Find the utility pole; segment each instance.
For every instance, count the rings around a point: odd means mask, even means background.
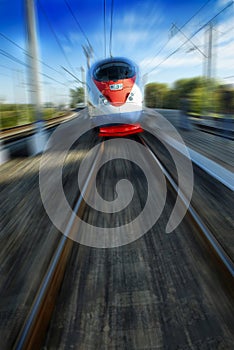
[[[82,83],[84,91],[84,104],[86,108],[87,105],[87,90],[86,83],[85,74],[85,70],[83,66],[81,66],[81,73],[82,77],[81,80],[82,78]]]
[[[204,61],[204,75],[208,81],[209,80],[213,77],[214,77],[215,69],[215,43],[217,40],[217,34],[214,33],[214,25],[213,21],[208,23],[208,28],[205,32],[205,43],[206,53]]]
[[[210,80],[212,78],[212,74],[213,56],[212,58],[213,50],[213,26],[212,22],[209,23],[209,27],[208,32],[209,32],[208,41],[208,53],[207,58],[208,56],[207,69],[207,78]]]
[[[28,76],[30,88],[31,96],[31,102],[35,109],[35,113],[36,121],[41,120],[41,101],[40,94],[39,73],[38,50],[37,36],[36,27],[35,8],[34,4],[34,0],[25,0],[26,4],[26,20],[28,52],[29,53],[28,57],[29,61],[29,69]]]
[[[191,43],[193,47],[193,48],[188,51],[189,52],[195,50],[199,51],[205,58],[206,56],[202,50],[185,34],[176,24],[172,23],[172,26],[170,30],[171,34],[171,38],[172,37],[178,33],[179,32],[186,38],[187,42]]]
[[[204,73],[206,80],[206,86],[208,95],[208,99],[206,99],[208,102],[208,111],[209,109],[213,110],[213,106],[214,106],[212,99],[213,99],[213,86],[212,79],[214,76],[214,25],[212,21],[211,20],[208,24],[208,28],[206,32],[205,33],[205,45],[207,48],[207,52],[204,64]]]
[[[26,20],[27,40],[28,48],[28,52],[29,68],[28,75],[30,90],[30,95],[31,103],[34,109],[34,118],[36,123],[35,126],[36,132],[32,140],[32,145],[31,153],[36,154],[41,153],[44,147],[45,141],[45,135],[43,135],[43,126],[44,122],[42,120],[41,102],[39,76],[39,64],[37,34],[36,27],[35,0],[25,0]]]
[[[90,46],[86,45],[82,45],[83,50],[86,57],[88,70],[90,67],[90,60],[93,56],[93,48]]]

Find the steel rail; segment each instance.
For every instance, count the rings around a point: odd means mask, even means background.
[[[21,125],[19,126],[15,126],[10,128],[6,128],[1,130],[1,139],[5,141],[10,141],[11,139],[18,138],[23,138],[32,134],[36,131],[35,127],[37,123],[30,123],[28,124]],[[74,118],[74,117],[79,112],[76,112],[71,114],[54,117],[50,119],[41,121],[45,124],[44,129],[46,130],[54,127],[57,126],[63,122],[68,121]]]
[[[94,170],[104,150],[104,141],[100,145],[100,146],[80,194],[77,199],[73,209],[73,213],[69,219],[64,233],[60,240],[48,267],[28,315],[20,332],[13,348],[16,350],[33,349],[41,349],[40,344],[42,341],[53,312],[56,296],[62,283],[67,261],[70,255],[73,243],[68,237],[74,223],[75,218],[80,209],[83,211],[82,204],[84,200],[82,195],[87,191],[89,186],[92,181]]]
[[[180,196],[184,204],[188,207],[188,211],[191,216],[207,241],[212,248],[216,255],[220,261],[225,267],[229,274],[233,278],[234,276],[234,265],[233,261],[213,234],[204,223],[198,214],[196,210],[192,207],[191,202],[188,206],[188,202],[185,196],[182,193]],[[172,177],[156,156],[149,145],[146,140],[139,136],[141,143],[145,146],[159,166],[163,172],[168,181],[172,187],[176,192],[179,196],[178,186]]]

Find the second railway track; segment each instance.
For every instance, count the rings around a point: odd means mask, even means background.
[[[204,223],[202,219],[199,216],[199,215],[193,207],[192,205],[188,205],[188,211],[195,225],[197,225],[203,237],[207,242],[210,247],[214,252],[222,265],[223,265],[224,269],[228,274],[231,280],[234,278],[234,263],[230,257],[216,238]],[[156,162],[158,162],[161,168],[169,183],[173,188],[178,194],[178,186],[172,176],[155,155],[145,140],[140,137],[141,142],[146,146],[151,153]],[[185,206],[188,203],[186,197],[181,193],[181,198]]]

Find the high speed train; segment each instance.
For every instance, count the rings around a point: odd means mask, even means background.
[[[137,65],[129,59],[121,57],[114,57],[99,61],[90,68],[87,75],[88,101],[88,109],[89,115],[92,120],[92,124],[98,128],[99,132],[99,136],[125,136],[141,132],[143,131],[140,124],[140,120],[142,115],[143,97],[140,85],[139,71]]]

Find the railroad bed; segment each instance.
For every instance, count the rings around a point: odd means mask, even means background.
[[[36,125],[35,123],[33,124],[27,124],[10,128],[8,128],[1,130],[1,139],[5,142],[9,142],[15,140],[23,138],[21,137],[26,137],[31,135],[35,133],[35,129]],[[46,130],[50,130],[49,129],[59,125],[59,123],[64,122],[69,119],[73,118],[76,113],[70,111],[63,115],[56,117],[54,117],[48,120],[44,120],[43,123],[46,125],[44,126]]]
[[[230,286],[234,283],[223,271],[213,254],[200,235],[198,229],[188,214],[173,233],[165,234],[165,228],[176,199],[173,190],[168,186],[167,201],[159,220],[148,232],[137,240],[125,246],[103,249],[84,246],[73,241],[64,277],[43,345],[45,349],[217,349],[232,349],[233,297]],[[38,172],[40,157],[30,159],[13,160],[2,166],[3,174],[1,185],[2,208],[4,212],[1,237],[0,328],[1,349],[9,349],[13,347],[34,299],[53,252],[62,236],[49,220],[41,202],[38,183]],[[97,185],[102,196],[109,201],[115,198],[115,185],[117,180],[124,178],[130,179],[135,191],[132,203],[123,211],[116,215],[97,212],[90,208],[86,208],[83,215],[86,221],[96,226],[109,227],[130,222],[140,213],[146,201],[147,193],[147,182],[140,169],[127,160],[118,159],[109,163],[98,172]],[[195,184],[192,203],[206,224],[233,257],[231,209],[231,191],[224,186],[210,179],[195,167]],[[65,163],[63,175],[63,183],[68,201],[72,206],[77,196],[77,171],[81,161],[89,149],[101,141],[90,131],[70,151]],[[170,163],[158,142],[145,133],[145,139],[156,148],[163,162]],[[115,153],[111,147],[105,151]]]
[[[214,135],[197,130],[193,125],[191,121],[192,130],[185,130],[181,129],[180,115],[180,111],[174,110],[163,110],[160,109],[157,111],[167,118],[179,132],[187,146],[198,152],[233,172],[234,164],[233,155],[233,140]],[[152,110],[148,109],[146,114],[152,115]],[[157,113],[155,113],[154,119],[157,119]]]

